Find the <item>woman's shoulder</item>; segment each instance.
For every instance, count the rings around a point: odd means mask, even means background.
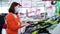
[[[12,17],[14,15],[12,13],[8,13],[6,17]]]

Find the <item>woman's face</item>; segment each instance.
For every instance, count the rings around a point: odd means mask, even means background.
[[[20,6],[18,4],[15,8],[15,13],[18,13],[20,10]]]
[[[21,6],[18,5],[14,8],[19,8]]]

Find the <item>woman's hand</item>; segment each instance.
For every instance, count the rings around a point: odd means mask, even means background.
[[[25,23],[25,26],[29,26],[31,24]]]
[[[31,24],[26,23],[22,23],[21,26],[29,26]]]
[[[22,23],[19,25],[20,27],[21,28],[25,26],[29,26],[31,24],[26,23]]]

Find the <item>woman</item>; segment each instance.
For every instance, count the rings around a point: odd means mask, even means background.
[[[24,26],[25,25],[27,24],[22,24],[20,21],[20,19],[18,15],[18,11],[21,9],[19,9],[21,5],[19,3],[13,2],[10,7],[9,9],[9,13],[6,17],[7,27],[7,34],[18,34],[18,29]]]

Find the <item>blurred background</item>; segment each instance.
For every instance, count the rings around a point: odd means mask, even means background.
[[[53,25],[49,26],[52,28],[48,28],[48,30],[51,34],[52,32],[53,31],[56,26],[57,28],[57,24],[59,24],[60,22],[59,23],[60,19],[59,21],[60,16],[59,18],[60,14],[60,1],[58,0],[0,0],[0,14],[3,14],[4,16],[4,17],[9,13],[8,10],[12,2],[16,2],[21,4],[22,5],[20,9],[19,14],[22,22],[23,21],[28,22],[32,21],[33,23],[34,24],[38,22],[44,21],[42,22],[46,23],[44,22],[48,22]],[[2,33],[5,34],[7,33],[5,32],[6,30],[7,29],[3,29]],[[48,25],[49,25],[49,24],[48,23]],[[44,26],[45,26],[45,25],[44,24]],[[42,27],[43,27],[43,26],[42,25]],[[23,32],[23,29],[22,30]],[[36,29],[35,28],[35,30],[36,30]],[[19,32],[20,32],[20,31],[19,30]],[[4,32],[6,33],[3,33]],[[35,34],[36,34],[36,33],[35,32]]]

